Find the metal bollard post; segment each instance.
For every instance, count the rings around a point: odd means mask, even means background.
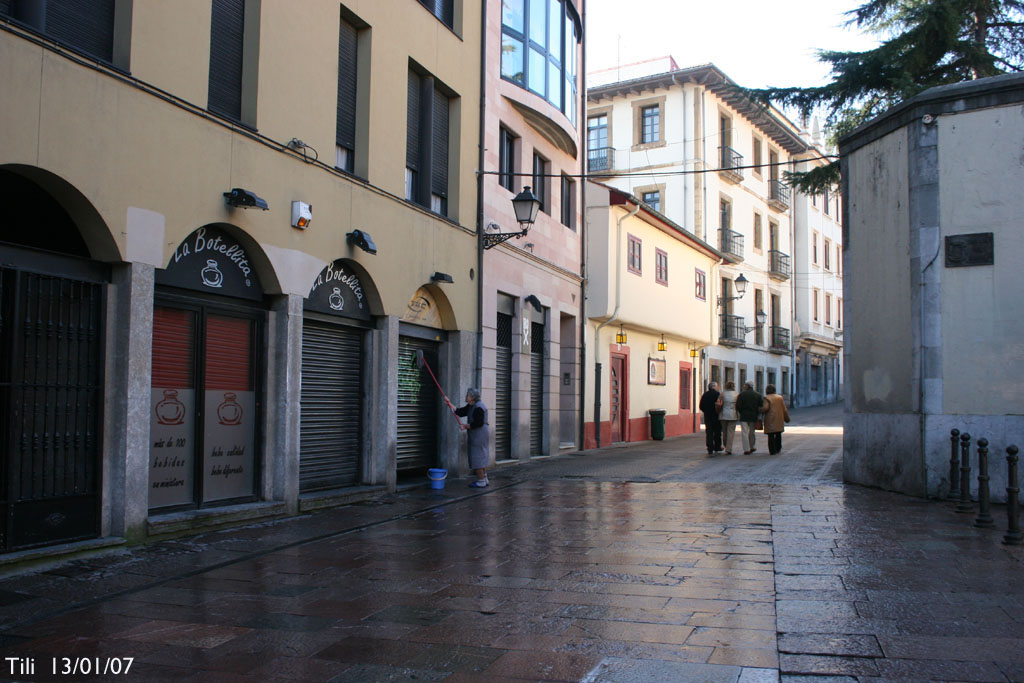
[[[959,450],[959,440],[960,430],[953,428],[950,433],[951,437],[951,450],[948,499],[954,500],[958,498],[960,494],[959,467],[959,460],[958,456]]]
[[[979,513],[975,521],[975,526],[985,528],[994,527],[994,521],[990,513],[990,499],[988,465],[988,441],[984,437],[977,440],[978,470],[978,485]]]
[[[1006,450],[1007,454],[1008,470],[1007,502],[1008,530],[1004,537],[1003,543],[1010,545],[1020,545],[1024,540],[1019,521],[1019,493],[1017,469],[1018,457],[1018,446],[1010,445]]]
[[[973,509],[970,493],[970,468],[969,461],[970,441],[971,437],[967,432],[960,435],[961,447],[961,466],[960,471],[961,475],[960,482],[961,486],[960,491],[960,498],[954,511],[962,513],[971,512]]]

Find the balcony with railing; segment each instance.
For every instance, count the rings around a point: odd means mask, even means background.
[[[719,173],[722,178],[733,183],[740,183],[743,179],[743,156],[731,147],[719,147],[720,155],[720,162]]]
[[[790,278],[792,273],[790,256],[774,249],[769,251],[769,276],[774,279],[779,280],[786,280]]]
[[[790,329],[776,326],[770,326],[770,344],[769,351],[773,353],[778,353],[780,354],[789,353],[790,349]]]
[[[737,263],[744,260],[744,238],[742,234],[725,228],[720,230],[720,249],[732,263]]]
[[[614,170],[614,149],[610,147],[601,147],[588,150],[588,172],[610,171]]]
[[[769,191],[768,204],[773,208],[779,211],[786,211],[790,207],[791,201],[791,189],[780,180],[776,179],[772,179],[769,183]]]
[[[742,316],[727,314],[720,314],[720,323],[719,344],[727,346],[741,346],[745,344],[747,331],[747,327]]]

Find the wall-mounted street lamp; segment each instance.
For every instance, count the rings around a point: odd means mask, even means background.
[[[726,297],[724,296],[719,296],[717,300],[717,306],[722,307],[725,303],[742,298],[745,293],[747,287],[748,281],[742,273],[734,280],[734,286],[739,295]]]
[[[743,333],[746,334],[760,327],[764,326],[767,320],[767,315],[762,309],[756,313],[756,325],[751,327],[743,326],[742,325]]]
[[[526,235],[535,221],[541,205],[540,200],[533,194],[530,186],[525,186],[521,192],[511,200],[517,221],[522,229],[518,232],[483,233],[483,249],[489,249],[514,237],[518,239]]]
[[[667,352],[667,344],[665,340],[664,334],[662,334],[660,340],[657,345],[657,350],[660,352]]]
[[[627,335],[624,331],[622,326],[620,323],[620,328],[616,335],[616,344],[621,345],[627,343]]]

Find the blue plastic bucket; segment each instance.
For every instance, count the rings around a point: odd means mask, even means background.
[[[435,489],[443,489],[445,484],[445,480],[447,476],[447,470],[443,469],[437,469],[433,468],[428,470],[428,477],[430,481],[430,488]]]

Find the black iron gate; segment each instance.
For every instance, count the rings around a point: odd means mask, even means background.
[[[0,529],[0,550],[5,551],[96,537],[99,533],[104,304],[103,271],[89,263],[63,262],[56,265],[63,273],[87,278],[64,277],[0,267],[0,439],[2,463],[0,485],[5,522]]]

